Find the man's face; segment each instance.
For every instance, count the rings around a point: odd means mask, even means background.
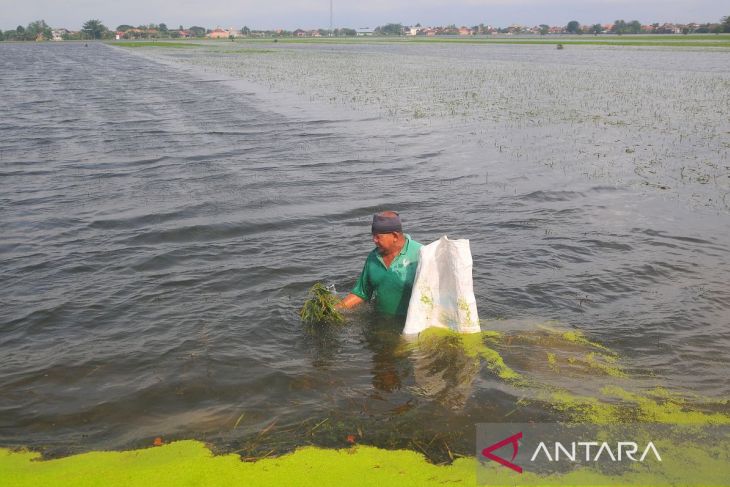
[[[381,255],[385,255],[391,253],[397,246],[398,237],[396,233],[392,232],[393,233],[372,234],[372,239],[378,250]]]

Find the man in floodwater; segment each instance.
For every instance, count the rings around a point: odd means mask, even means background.
[[[373,216],[372,227],[372,238],[376,247],[368,256],[361,274],[351,292],[337,306],[341,308],[352,308],[375,297],[376,309],[380,312],[391,315],[406,316],[419,258],[419,251],[422,245],[403,232],[399,213],[392,211],[384,211]]]

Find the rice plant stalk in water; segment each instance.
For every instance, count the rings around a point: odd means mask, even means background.
[[[305,324],[340,324],[344,323],[344,318],[340,312],[335,307],[339,300],[335,294],[330,291],[327,287],[320,283],[316,283],[309,289],[309,298],[304,304],[299,313],[300,317]]]

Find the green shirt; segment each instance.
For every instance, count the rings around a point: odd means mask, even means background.
[[[351,293],[356,295],[367,301],[375,296],[376,309],[383,313],[394,315],[403,315],[407,314],[409,302],[419,258],[419,250],[423,245],[411,239],[406,233],[406,241],[400,252],[391,263],[390,268],[386,266],[377,248],[370,252],[367,258],[362,272]]]

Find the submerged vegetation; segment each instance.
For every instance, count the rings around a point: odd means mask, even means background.
[[[427,362],[433,362],[434,357],[457,351],[476,362],[457,372],[460,384],[471,382],[480,368],[479,361],[484,359],[486,368],[501,380],[522,391],[523,398],[517,404],[518,408],[529,409],[533,404],[557,414],[560,421],[595,424],[617,424],[634,421],[670,424],[730,424],[730,401],[707,398],[691,397],[658,386],[644,390],[640,382],[629,374],[616,353],[608,348],[587,338],[578,330],[563,331],[555,327],[555,322],[536,326],[536,330],[508,334],[491,331],[473,334],[459,334],[447,329],[431,328],[421,333],[417,340],[407,343],[408,349],[431,358]],[[567,390],[564,386],[566,377],[585,385],[586,395]],[[543,356],[536,354],[540,349],[545,351]]]
[[[301,319],[305,324],[312,325],[338,325],[344,323],[344,318],[340,312],[335,308],[339,300],[336,295],[321,283],[316,283],[309,289],[309,297],[300,310],[299,315]]]
[[[336,49],[313,45],[307,39],[275,44],[258,41],[208,43],[201,49],[180,51],[148,49],[150,54],[243,79],[277,95],[288,94],[316,104],[323,104],[378,117],[398,123],[456,134],[461,144],[474,146],[474,158],[494,159],[506,166],[525,163],[601,182],[661,193],[663,197],[677,198],[691,205],[730,210],[730,168],[725,162],[730,156],[727,140],[730,78],[716,65],[724,60],[725,51],[706,48],[689,51],[660,48],[609,47],[604,39],[585,38],[515,39],[506,42],[546,44],[526,46],[499,45],[504,40],[472,39],[353,40]],[[660,41],[666,46],[703,42],[717,46],[730,45],[724,36],[696,37],[668,36]],[[610,42],[648,46],[646,37],[623,36]],[[248,51],[245,56],[230,55],[232,45],[249,48],[265,47],[264,52]],[[554,43],[583,45],[580,49],[555,50]],[[592,42],[603,43],[605,48],[587,45]],[[387,50],[376,47],[387,41]],[[323,39],[322,43],[344,41]]]

